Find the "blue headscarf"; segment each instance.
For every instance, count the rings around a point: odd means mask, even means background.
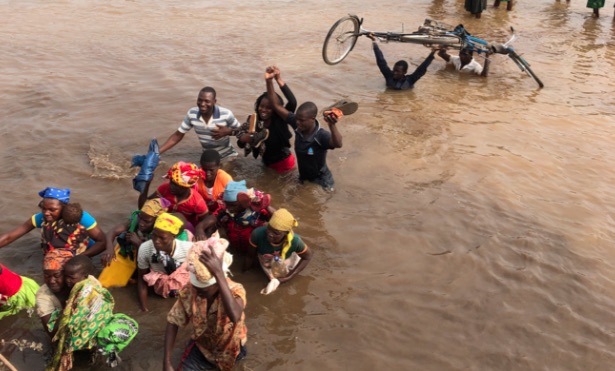
[[[63,189],[51,187],[48,187],[38,193],[40,197],[47,198],[56,199],[63,203],[69,203],[70,197],[70,193],[71,193],[70,189]]]
[[[237,197],[240,192],[247,192],[246,180],[240,181],[229,181],[226,186],[224,192],[223,197],[223,201],[233,202],[237,201]]]

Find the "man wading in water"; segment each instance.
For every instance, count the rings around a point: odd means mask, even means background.
[[[433,62],[436,49],[434,49],[412,74],[406,75],[408,71],[408,63],[401,59],[394,64],[393,70],[390,69],[380,49],[377,44],[377,38],[371,33],[367,35],[373,42],[373,48],[377,64],[381,72],[385,79],[387,88],[398,90],[404,90],[413,88],[415,83],[426,73],[428,66]]]

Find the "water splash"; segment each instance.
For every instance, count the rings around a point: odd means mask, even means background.
[[[95,178],[112,179],[121,179],[134,177],[139,169],[137,168],[131,168],[131,156],[110,145],[103,140],[97,138],[89,144],[88,156],[93,170],[91,176]]]

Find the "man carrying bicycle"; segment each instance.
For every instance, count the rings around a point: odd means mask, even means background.
[[[408,69],[408,64],[405,60],[400,60],[395,63],[392,70],[388,66],[382,52],[377,44],[377,38],[371,33],[367,35],[373,42],[373,48],[377,64],[381,72],[385,78],[387,88],[398,90],[404,90],[413,88],[415,83],[426,73],[428,67],[434,59],[435,49],[428,56],[417,68],[412,74],[406,76]]]

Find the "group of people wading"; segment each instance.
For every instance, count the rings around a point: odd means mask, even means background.
[[[261,157],[264,165],[280,173],[292,172],[297,165],[300,181],[317,183],[326,190],[333,190],[334,180],[326,162],[327,151],[342,147],[342,137],[336,125],[340,117],[356,112],[358,104],[343,99],[324,109],[322,118],[330,130],[324,129],[317,119],[318,107],[308,101],[299,106],[277,67],[273,66],[265,70],[266,91],[255,102],[254,111],[242,126],[228,109],[218,106],[214,88],[206,87],[199,92],[196,107],[190,109],[179,127],[149,159],[163,154],[182,140],[185,133],[194,128],[203,148],[199,165],[180,161],[170,167],[165,176],[166,180],[150,193],[150,186],[157,161],[148,170],[143,163],[138,179],[145,183],[134,187],[140,191],[137,209],[131,212],[123,222],[104,232],[94,217],[72,201],[71,189],[50,187],[40,191],[39,211],[21,225],[0,235],[0,248],[5,247],[34,229],[40,229],[43,258],[43,283],[40,287],[34,280],[18,275],[0,263],[0,319],[24,309],[35,310],[54,347],[54,355],[47,365],[50,370],[71,370],[75,351],[106,355],[109,365],[117,364],[119,354],[138,333],[138,323],[127,315],[113,312],[115,302],[107,288],[127,286],[135,282],[141,311],[149,312],[148,296],[154,295],[177,300],[167,315],[163,363],[165,370],[173,369],[172,356],[178,329],[192,323],[192,339],[183,353],[179,366],[182,370],[231,369],[235,363],[246,356],[247,329],[245,322],[246,291],[241,284],[230,279],[229,275],[234,256],[243,257],[242,272],[259,265],[269,281],[260,293],[269,295],[282,284],[296,277],[310,262],[313,252],[294,231],[299,223],[286,208],[273,208],[270,194],[248,186],[245,180],[236,180],[221,168],[222,160],[238,155],[230,140],[233,135],[246,156]],[[91,258],[100,254],[103,268],[97,279]],[[275,80],[287,102],[275,92]],[[291,127],[294,131],[294,155],[291,150]]]

